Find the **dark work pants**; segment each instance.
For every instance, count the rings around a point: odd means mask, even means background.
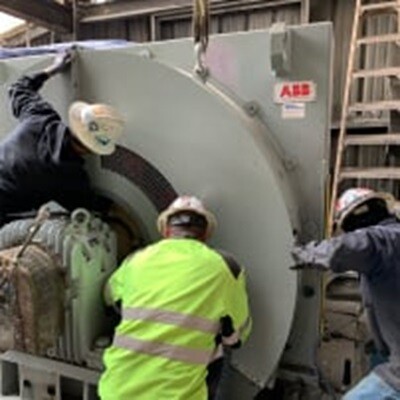
[[[219,386],[221,379],[222,374],[224,365],[224,358],[221,357],[211,363],[208,367],[208,372],[206,380],[207,385],[208,389],[208,400],[217,400]]]

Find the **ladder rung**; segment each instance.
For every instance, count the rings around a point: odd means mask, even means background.
[[[384,2],[373,4],[364,5],[360,7],[360,12],[363,14],[373,12],[382,12],[384,13],[396,9],[400,8],[400,4],[398,2],[394,1],[387,1],[389,2]]]
[[[353,74],[353,78],[358,78],[379,77],[400,76],[400,67],[387,67],[389,68],[385,68],[366,70],[359,70],[354,72]]]
[[[355,103],[349,107],[349,113],[356,112],[368,112],[388,110],[400,110],[400,100],[383,100],[383,101],[364,103]]]
[[[340,180],[347,179],[389,179],[400,180],[400,167],[380,167],[376,168],[372,167],[357,168],[351,167],[353,168],[343,168],[340,173]]]
[[[362,45],[382,43],[386,43],[400,41],[400,36],[399,32],[394,34],[387,34],[376,36],[372,36],[361,38],[357,40],[357,45]]]
[[[389,134],[377,134],[347,135],[345,138],[345,146],[357,146],[390,145],[400,145],[400,133],[393,133]]]

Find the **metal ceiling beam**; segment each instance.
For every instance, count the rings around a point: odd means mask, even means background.
[[[193,0],[117,0],[112,2],[98,5],[91,5],[81,8],[83,15],[79,22],[84,23],[90,23],[107,21],[117,19],[129,18],[163,13],[192,10]],[[231,7],[244,5],[248,7],[259,3],[266,7],[277,7],[286,5],[302,3],[303,0],[274,0],[266,2],[265,0],[210,0],[211,9],[228,6]]]
[[[192,4],[192,0],[120,0],[108,3],[88,6],[80,22],[97,22],[106,20],[117,19],[147,15],[166,10],[172,10]]]
[[[72,12],[71,8],[62,5],[52,0],[0,0],[0,10],[16,17],[21,18],[47,28],[51,30],[64,33],[72,31]]]

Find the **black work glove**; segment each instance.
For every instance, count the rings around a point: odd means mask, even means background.
[[[312,241],[305,245],[301,246],[296,245],[292,248],[291,253],[292,257],[296,264],[289,269],[295,270],[309,268],[318,270],[325,271],[329,270],[329,260],[323,248],[320,248],[318,242]]]

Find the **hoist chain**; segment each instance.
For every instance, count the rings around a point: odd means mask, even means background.
[[[208,70],[204,63],[204,56],[208,47],[209,37],[210,16],[209,7],[209,0],[194,0],[193,21],[193,28],[194,44],[195,54],[196,60],[195,71],[204,81],[208,74]]]

